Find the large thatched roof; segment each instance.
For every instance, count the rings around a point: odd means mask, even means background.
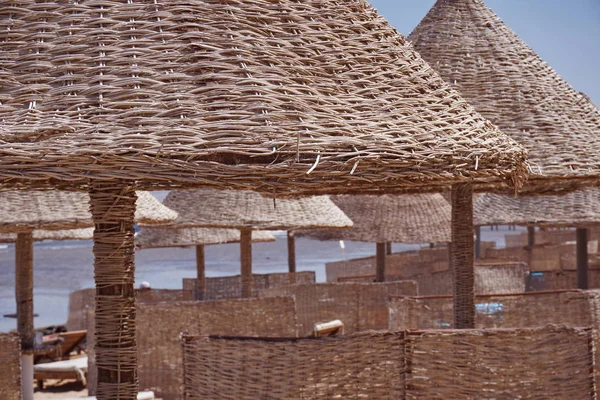
[[[600,112],[588,97],[575,90],[564,80],[528,46],[480,0],[438,0],[433,7],[409,37],[418,52],[471,104],[482,114],[528,150],[532,176],[527,190],[544,191],[543,187],[553,183],[556,190],[573,185],[577,181],[588,180],[595,183],[600,175]]]
[[[63,230],[88,228],[93,226],[92,217],[89,210],[89,197],[87,193],[58,191],[6,191],[0,193],[0,232],[7,233],[36,230]],[[177,218],[177,213],[165,206],[148,192],[137,192],[137,197],[135,219],[138,224],[143,225],[163,224],[171,222]]]
[[[178,212],[177,220],[166,227],[180,228],[191,227],[235,228],[248,228],[258,230],[273,230],[280,229],[293,230],[303,228],[346,228],[352,226],[352,221],[326,196],[317,196],[302,198],[289,198],[275,199],[264,197],[255,192],[247,191],[224,191],[205,189],[197,190],[181,190],[171,191],[164,200],[164,205]]]
[[[192,246],[231,243],[240,242],[240,231],[235,229],[201,228],[168,229],[155,227],[143,227],[135,239],[136,247],[141,248],[185,247]],[[252,231],[252,242],[271,242],[276,240],[274,236],[268,232],[264,231]]]
[[[309,194],[422,189],[473,179],[477,182],[500,179],[518,185],[525,177],[524,150],[477,113],[431,69],[392,27],[362,0],[250,1],[141,2],[124,0],[105,2],[85,0],[74,2],[57,1],[6,3],[0,13],[0,185],[87,187],[91,179],[137,183],[139,188],[209,187]]]
[[[346,195],[332,196],[332,201],[354,221],[353,228],[341,230],[314,230],[296,232],[301,236],[306,236],[320,240],[351,240],[371,242],[385,242],[389,241],[407,243],[450,242],[451,238],[451,207],[441,194],[421,194],[417,195],[385,195],[381,196],[363,195]]]
[[[492,194],[482,194],[474,199],[474,225],[506,225],[506,224],[555,227],[583,227],[600,225],[600,189],[588,189],[588,190],[572,192],[565,195],[527,196],[520,197]]]

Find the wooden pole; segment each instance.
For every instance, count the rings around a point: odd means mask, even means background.
[[[196,300],[204,300],[205,296],[206,288],[205,260],[205,250],[204,245],[196,245],[196,257],[197,277],[196,296]]]
[[[134,218],[136,203],[136,193],[133,187],[115,183],[93,183],[90,193],[90,208],[95,226],[93,251],[95,259],[94,268],[96,288],[95,309],[95,348],[97,371],[97,382],[96,399],[101,400],[136,400],[138,392],[136,328],[135,320],[136,310],[134,283],[135,276],[134,251]]]
[[[386,242],[386,253],[387,255],[391,255],[392,253],[392,242]]]
[[[17,331],[21,340],[22,356],[22,366],[21,383],[23,400],[32,400],[34,393],[33,383],[34,379],[33,372],[33,353],[35,337],[33,316],[33,235],[31,231],[24,233],[18,233],[15,245],[15,292],[17,308]]]
[[[452,237],[451,250],[451,266],[453,285],[454,329],[469,329],[475,328],[474,267],[473,209],[472,198],[472,185],[467,183],[452,185],[452,210],[451,233]]]
[[[588,251],[587,247],[588,243],[588,230],[585,228],[576,228],[576,245],[577,275],[577,289],[589,289],[588,278]]]
[[[252,296],[252,254],[251,229],[241,229],[240,236],[241,271],[241,284],[242,282],[241,294],[242,298],[248,298]]]
[[[376,282],[384,282],[385,280],[386,254],[386,242],[378,242],[376,245]]]
[[[479,226],[475,227],[475,258],[477,259],[481,259],[481,228],[482,227]]]
[[[527,227],[528,239],[528,245],[531,249],[535,244],[535,227],[533,226],[529,226]]]
[[[295,273],[296,271],[296,254],[295,239],[294,232],[288,230],[287,235],[288,258],[288,268],[290,273]]]

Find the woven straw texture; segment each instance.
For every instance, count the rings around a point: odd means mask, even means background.
[[[33,231],[33,240],[36,241],[52,240],[56,241],[61,240],[91,240],[93,237],[93,228],[87,228],[83,229],[53,230],[37,230]],[[17,234],[13,233],[0,233],[0,243],[14,243],[17,238]]]
[[[264,289],[281,287],[296,283],[296,284],[315,283],[316,276],[314,271],[301,271],[303,272],[290,273],[252,274],[252,292],[251,297],[257,297],[260,291]],[[240,299],[242,294],[241,285],[241,274],[236,276],[218,277],[212,277],[206,278],[204,295],[203,300]],[[199,301],[197,289],[198,279],[190,278],[183,278],[183,289],[194,291],[196,296],[195,299]]]
[[[596,151],[600,144],[600,113],[597,107],[585,96],[575,90],[566,82],[486,6],[482,0],[438,0],[433,7],[409,37],[415,48],[447,82],[453,85],[478,111],[528,150],[532,175],[528,186],[543,190],[548,183],[538,180],[554,180],[557,185],[571,185],[574,178],[597,178],[600,173],[600,154]],[[561,182],[561,178],[570,178],[565,183]]]
[[[207,399],[240,400],[261,398],[278,399],[330,399],[334,398],[355,399],[465,399],[483,398],[506,399],[523,398],[540,400],[551,398],[595,399],[593,375],[592,334],[590,329],[555,327],[529,329],[439,331],[417,332],[379,333],[372,332],[334,338],[278,340],[239,338],[195,337],[185,336],[183,340],[185,375],[185,400]]]
[[[164,200],[164,205],[177,211],[179,215],[176,221],[168,226],[174,228],[197,227],[232,228],[249,228],[257,230],[282,229],[290,230],[302,228],[346,228],[352,226],[352,221],[326,196],[318,196],[294,199],[284,198],[275,200],[250,191],[242,191],[199,189],[171,191]],[[202,207],[197,206],[202,203]]]
[[[18,336],[13,334],[0,334],[0,398],[4,400],[22,400],[21,393],[22,393],[21,384],[21,359],[20,344]]]
[[[185,332],[197,334],[258,336],[273,337],[297,337],[297,330],[294,298],[286,298],[252,299],[236,300],[147,304],[139,304],[137,319],[138,331],[139,374],[140,388],[153,390],[157,397],[167,400],[179,400],[183,398],[183,362],[179,339],[180,333]]]
[[[398,282],[372,283],[321,283],[283,286],[278,288],[266,289],[259,293],[260,297],[294,296],[296,300],[299,332],[300,336],[310,335],[317,323],[327,322],[338,319],[344,323],[344,334],[370,330],[388,329],[388,308],[387,304],[388,296],[395,295],[409,296],[413,293],[417,293],[417,288],[414,281]]]
[[[487,194],[480,195],[474,202],[474,225],[534,225],[548,227],[586,227],[600,224],[600,189],[588,189],[561,195],[531,196],[524,196],[518,197],[505,195]]]
[[[188,246],[220,244],[240,242],[240,231],[235,229],[196,228],[169,229],[154,227],[143,227],[135,239],[135,243],[137,248],[190,247]],[[252,236],[252,242],[271,242],[277,239],[267,231],[253,231]]]
[[[66,230],[84,228],[89,228],[93,226],[89,197],[86,193],[58,191],[0,191],[0,214],[3,218],[0,222],[0,231],[5,233],[22,232],[40,229],[49,230]],[[139,225],[158,224],[163,224],[171,222],[177,218],[177,213],[169,209],[148,192],[137,192],[138,198],[136,203],[135,220]]]
[[[228,3],[198,0],[163,3],[82,1],[75,3],[26,1],[2,11],[0,42],[2,47],[0,86],[0,138],[1,182],[7,184],[87,186],[90,178],[135,181],[142,187],[204,186],[304,193],[378,190],[397,190],[403,187],[447,184],[472,177],[478,180],[505,179],[517,185],[524,180],[524,151],[478,114],[430,68],[395,29],[362,0],[297,2],[289,0]]]
[[[353,221],[354,225],[350,229],[338,230],[330,230],[324,229],[295,232],[299,236],[307,236],[314,239],[323,240],[350,240],[370,242],[425,243],[450,242],[450,204],[439,194],[416,194],[414,195],[384,195],[380,196],[362,195],[342,195],[334,196],[330,199]]]

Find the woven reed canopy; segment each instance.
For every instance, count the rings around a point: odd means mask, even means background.
[[[93,227],[92,215],[89,210],[89,194],[80,192],[52,191],[6,191],[0,193],[0,232],[10,233],[25,232],[41,229],[48,230],[65,230]],[[140,191],[136,202],[135,221],[141,225],[159,225],[171,222],[177,218],[177,213],[165,206],[150,193]]]
[[[595,188],[582,191],[577,191],[562,195],[528,196],[520,197],[492,194],[482,194],[474,199],[474,224],[479,226],[490,225],[520,225],[554,227],[587,227],[600,225],[600,190]]]
[[[332,196],[331,200],[354,222],[352,228],[340,230],[305,230],[295,233],[299,236],[306,236],[319,240],[350,240],[370,242],[430,243],[439,242],[450,242],[451,207],[441,194],[417,194],[413,195],[384,195],[380,196],[366,195],[344,195]]]
[[[575,90],[565,81],[529,47],[480,0],[438,0],[433,7],[409,37],[416,49],[436,70],[444,79],[455,87],[478,111],[528,150],[532,176],[524,190],[529,191],[561,190],[561,186],[567,189],[583,180],[597,181],[600,174],[600,112],[587,96]]]
[[[176,247],[184,247],[200,245],[235,243],[240,241],[240,231],[235,229],[195,228],[170,229],[151,227],[146,227],[141,229],[135,240],[136,248],[153,248]],[[252,236],[252,242],[271,242],[276,240],[274,236],[268,232],[264,231],[253,231]]]
[[[33,240],[38,241],[51,240],[55,241],[68,240],[92,240],[94,228],[86,228],[82,229],[56,230],[33,230]],[[0,233],[0,243],[14,243],[17,239],[17,233]]]
[[[166,226],[175,228],[194,227],[209,227],[263,230],[272,230],[281,229],[292,230],[304,228],[346,228],[352,226],[352,221],[326,196],[317,196],[302,198],[291,198],[273,199],[264,197],[255,192],[247,191],[224,191],[208,189],[198,189],[194,190],[179,190],[171,191],[164,200],[164,205],[174,210],[179,214],[175,222]]]
[[[504,180],[517,187],[525,179],[524,150],[480,116],[427,65],[390,24],[362,0],[336,1],[209,1],[154,3],[127,1],[99,2],[84,0],[76,2],[21,2],[0,8],[0,185],[88,187],[90,179],[136,183],[141,188],[205,187],[260,190],[267,193],[310,194],[341,192],[388,191],[468,181]]]

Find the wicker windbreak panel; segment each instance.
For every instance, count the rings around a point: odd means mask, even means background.
[[[404,393],[404,333],[362,333],[338,338],[312,339],[281,339],[277,340],[238,338],[224,339],[186,336],[183,340],[185,375],[185,400],[215,399],[224,400],[289,399],[359,399],[366,398],[388,400],[401,399]]]
[[[344,323],[344,333],[351,333],[368,330],[375,330],[388,329],[388,296],[399,295],[411,295],[407,293],[417,293],[415,281],[399,282],[371,283],[324,283],[293,285],[264,290],[259,293],[261,297],[284,296],[294,296],[296,300],[299,331],[300,337],[311,334],[315,324],[338,319]]]
[[[180,333],[215,335],[240,335],[258,337],[296,337],[298,333],[297,328],[294,298],[275,298],[192,302],[159,303],[149,304],[140,303],[137,316],[139,357],[139,376],[140,388],[153,390],[158,397],[164,400],[180,400],[182,396],[183,381],[182,358],[179,340]]]
[[[257,297],[259,292],[264,289],[273,288],[294,284],[315,283],[315,271],[301,271],[303,272],[289,273],[253,274],[252,279],[253,284],[252,289],[252,296]],[[205,300],[237,299],[241,298],[241,275],[236,276],[218,277],[206,278],[206,288],[204,299]],[[183,278],[183,290],[193,290],[196,294],[196,299],[200,300],[197,295],[196,287],[198,280],[193,278]]]
[[[184,336],[183,341],[185,380],[185,400],[216,399],[228,400],[283,399],[462,399],[488,398],[493,399],[594,399],[592,333],[588,328],[549,327],[532,329],[437,331],[387,333],[363,333],[333,338],[307,339],[253,339],[236,337],[228,338]]]
[[[4,400],[22,400],[21,394],[22,392],[21,383],[21,354],[19,337],[14,334],[0,334],[0,398]]]

